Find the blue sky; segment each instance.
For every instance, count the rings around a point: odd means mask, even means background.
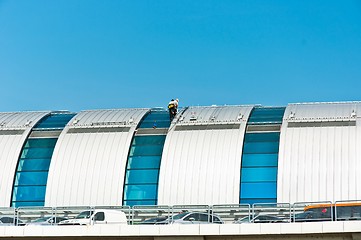
[[[180,98],[180,106],[259,104],[267,106],[284,106],[288,103],[324,101],[361,101],[361,0],[273,0],[187,0],[181,1],[159,0],[98,1],[88,0],[64,0],[60,1],[36,0],[0,0],[0,80],[1,84],[0,111],[49,110],[76,110],[166,106],[170,98]]]

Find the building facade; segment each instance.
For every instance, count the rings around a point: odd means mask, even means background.
[[[171,123],[165,109],[121,109],[84,111],[73,113],[64,111],[54,112],[49,111],[0,113],[0,207],[41,206],[83,206],[156,205],[200,205],[256,203],[283,203],[349,200],[361,199],[361,137],[360,122],[361,102],[293,103],[283,107],[267,107],[256,105],[187,107],[181,110]]]

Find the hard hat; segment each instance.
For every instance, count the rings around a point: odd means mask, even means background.
[[[179,99],[176,99],[177,102],[179,102]]]

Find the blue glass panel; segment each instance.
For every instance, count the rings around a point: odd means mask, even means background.
[[[50,162],[51,161],[50,158],[48,159],[34,159],[20,160],[19,162],[17,171],[40,171],[49,170]]]
[[[128,170],[126,173],[126,184],[148,184],[146,183],[153,184],[157,184],[158,178],[158,169],[154,170]]]
[[[245,139],[244,141],[248,143],[249,142],[279,142],[280,137],[280,133],[278,132],[272,132],[270,133],[248,133],[245,135]]]
[[[142,122],[140,126],[138,127],[142,129],[145,128],[169,128],[170,124],[169,120],[168,122],[164,121],[145,121],[143,122]]]
[[[140,146],[132,146],[130,152],[129,156],[142,156],[146,155],[148,156],[161,155],[163,150],[163,145],[144,145]]]
[[[277,179],[277,167],[269,167],[267,168],[242,168],[241,173],[241,182],[253,182],[272,181],[276,181]]]
[[[242,167],[277,167],[278,165],[278,154],[243,154],[242,159]]]
[[[249,199],[245,198],[247,199],[241,199],[240,202],[242,204],[249,204],[251,205],[255,203],[276,203],[277,201],[277,199],[275,198],[268,198],[256,199],[258,198],[253,199]]]
[[[57,138],[40,138],[38,139],[28,139],[25,145],[25,148],[44,148],[42,147],[54,148],[57,141]]]
[[[124,199],[125,201],[130,200],[135,200],[152,199],[156,199],[157,197],[157,185],[125,185],[125,190],[124,188],[125,195]]]
[[[154,113],[148,114],[144,120],[145,121],[168,121],[169,123],[169,114],[168,112],[164,112],[166,113],[158,114]]]
[[[128,161],[128,165],[127,169],[135,169],[154,168],[158,168],[159,170],[161,156],[139,156],[135,157],[129,157]]]
[[[169,115],[167,111],[151,111],[143,120],[140,125],[139,128],[154,128],[152,127],[161,128],[169,128],[170,124]]]
[[[278,124],[282,123],[282,119],[275,117],[260,118],[256,117],[258,118],[250,118],[248,122],[248,124],[252,125],[264,123],[278,123]]]
[[[143,206],[148,205],[157,205],[157,204],[156,200],[137,200],[139,201],[135,200],[127,200],[129,201],[124,201],[124,204],[122,205],[128,206],[143,205]]]
[[[275,182],[260,182],[258,183],[241,183],[241,197],[242,199],[253,198],[276,198],[277,196],[277,183]]]
[[[44,201],[23,201],[25,202],[19,201],[13,201],[11,207],[19,207],[36,206],[43,207],[44,205]]]
[[[279,142],[245,142],[244,145],[243,153],[247,154],[252,153],[278,153],[279,151]]]
[[[13,201],[44,201],[46,188],[45,186],[17,186],[19,187],[14,187],[13,196]]]
[[[51,158],[54,148],[24,148],[22,152],[21,158]]]
[[[257,108],[257,107],[253,109],[251,113],[251,116],[282,116],[284,115],[285,107],[275,108]]]
[[[20,185],[46,185],[47,182],[48,172],[18,172],[16,173],[15,186]]]
[[[150,136],[138,136],[134,137],[132,145],[138,145],[136,146],[143,145],[163,145],[165,140],[166,136],[162,135],[152,135]]]
[[[50,115],[41,120],[37,125],[35,125],[34,129],[45,128],[64,128],[64,127],[70,120],[76,114],[52,114],[54,115]]]

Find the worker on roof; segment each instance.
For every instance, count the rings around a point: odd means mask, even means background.
[[[177,99],[173,100],[175,99],[171,99],[171,100],[168,105],[168,108],[170,117],[170,121],[172,121],[177,113],[178,112],[178,108],[179,100]]]

